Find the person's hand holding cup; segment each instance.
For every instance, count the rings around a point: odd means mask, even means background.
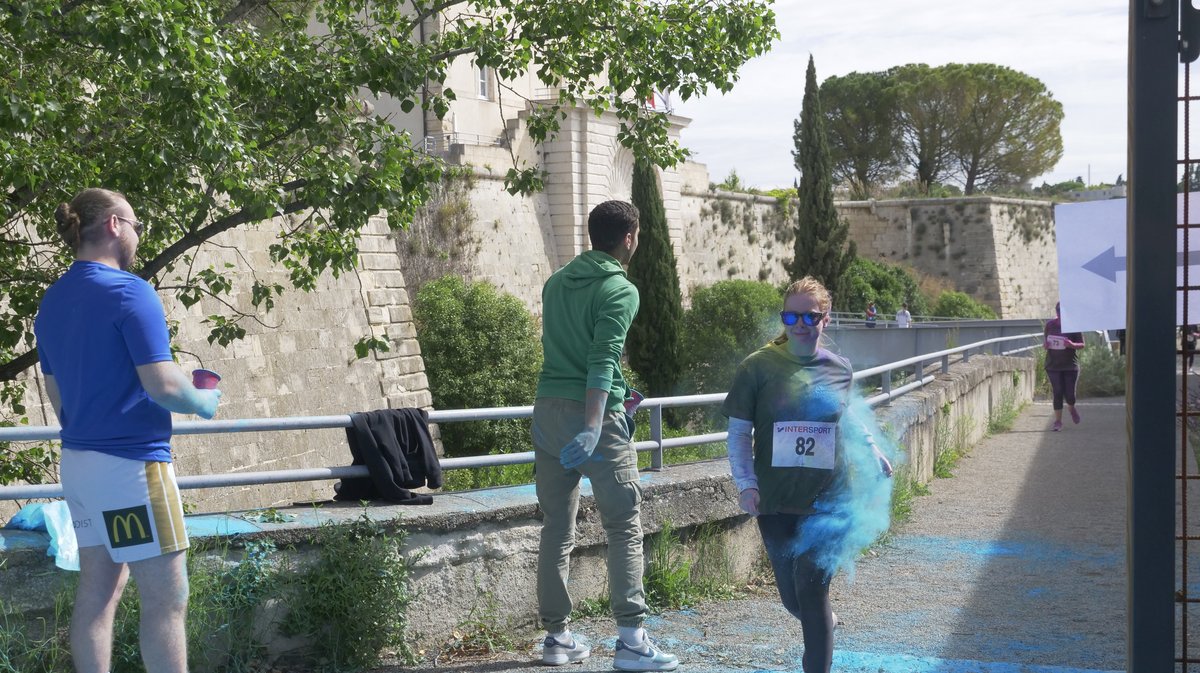
[[[192,378],[193,386],[203,393],[198,396],[195,413],[205,419],[214,418],[222,392],[216,388],[221,379],[220,375],[208,369],[197,369],[192,372]]]

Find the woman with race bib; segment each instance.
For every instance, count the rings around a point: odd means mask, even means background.
[[[820,343],[832,303],[830,292],[817,280],[807,276],[788,287],[781,316],[783,334],[742,361],[721,411],[729,418],[729,459],[742,510],[756,517],[785,608],[801,622],[804,643],[803,670],[807,673],[828,673],[832,663],[834,619],[829,600],[830,574],[817,563],[817,549],[795,554],[804,521],[815,512],[814,504],[844,467],[841,422],[849,401],[853,372],[849,361],[824,349]],[[892,466],[872,443],[871,447],[885,476],[892,476]]]
[[[1057,302],[1055,308],[1056,314],[1055,318],[1048,320],[1044,327],[1045,368],[1052,390],[1052,404],[1054,413],[1053,432],[1061,431],[1064,401],[1068,409],[1073,423],[1078,424],[1081,418],[1076,406],[1076,390],[1080,371],[1078,351],[1085,347],[1083,334],[1078,332],[1064,333],[1061,327],[1061,307]]]

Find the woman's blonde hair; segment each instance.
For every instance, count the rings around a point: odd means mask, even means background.
[[[77,252],[89,236],[92,226],[110,216],[124,197],[122,193],[100,188],[89,188],[80,192],[68,203],[60,203],[55,212],[58,233],[71,250]]]
[[[789,285],[784,294],[784,301],[793,296],[804,294],[814,296],[821,312],[829,313],[832,305],[832,296],[828,289],[817,278],[806,276]],[[788,339],[786,329],[771,343],[778,345],[786,343]]]

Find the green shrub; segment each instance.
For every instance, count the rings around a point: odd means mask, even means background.
[[[931,310],[931,314],[936,317],[993,319],[997,316],[991,308],[977,301],[965,293],[954,291],[942,291]]]
[[[1035,384],[1034,393],[1035,397],[1040,397],[1044,398],[1052,395],[1052,390],[1048,376],[1045,370],[1046,350],[1044,348],[1040,348],[1035,351],[1037,361],[1035,367]]]
[[[394,653],[407,662],[415,662],[415,655],[407,642],[408,608],[412,601],[409,580],[414,560],[401,552],[406,535],[400,528],[390,532],[379,522],[370,519],[365,512],[359,519],[347,524],[323,523],[312,535],[311,541],[316,560],[309,564],[295,564],[284,577],[283,594],[288,611],[280,627],[285,635],[303,637],[310,646],[310,654],[305,659],[305,666],[324,671],[354,671],[376,667],[385,655]]]
[[[685,394],[695,394],[725,392],[729,389],[737,366],[745,357],[782,332],[777,315],[783,302],[778,289],[766,283],[741,280],[719,281],[710,287],[697,289],[693,292],[691,308],[684,315],[683,349],[685,366]]]
[[[447,276],[429,283],[420,290],[414,303],[414,320],[429,383],[434,408],[439,409],[485,408],[533,404],[542,360],[540,338],[535,321],[521,301],[485,282],[466,283],[459,277]],[[440,428],[445,454],[451,457],[531,451],[529,418],[442,424]]]
[[[1096,334],[1087,334],[1085,338],[1086,347],[1079,352],[1080,372],[1077,390],[1078,398],[1118,396],[1125,394],[1126,366],[1125,357],[1113,352],[1110,346]]]
[[[868,302],[874,300],[880,314],[893,314],[901,308],[901,304],[907,302],[912,315],[928,315],[927,300],[920,290],[918,280],[907,270],[900,266],[873,261],[859,257],[851,265],[842,283],[842,296],[833,298],[836,310],[860,313],[865,312]]]
[[[278,565],[271,559],[277,550],[270,540],[247,542],[240,562],[228,564],[228,538],[202,538],[192,546],[188,556],[188,575],[191,595],[187,625],[190,671],[223,670],[231,673],[256,670],[258,664],[267,659],[265,646],[256,635],[255,615],[278,589]],[[211,551],[215,556],[205,555]]]

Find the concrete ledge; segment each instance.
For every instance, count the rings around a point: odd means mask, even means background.
[[[217,536],[239,541],[270,539],[279,547],[306,548],[310,529],[326,522],[347,522],[364,514],[408,534],[407,549],[425,551],[415,566],[414,638],[420,643],[439,642],[475,611],[490,605],[515,624],[532,625],[536,618],[535,570],[541,519],[532,485],[435,495],[433,505],[422,507],[328,502],[316,507],[294,507],[277,511],[296,518],[285,523],[265,523],[245,519],[250,513],[211,514],[187,517],[189,532],[196,538]],[[959,427],[968,446],[986,434],[989,416],[1006,403],[1019,406],[1033,399],[1034,358],[975,356],[967,364],[955,364],[948,375],[877,410],[878,421],[897,438],[908,457],[901,478],[923,483],[932,479],[939,428]],[[661,472],[643,472],[643,529],[648,538],[668,523],[683,532],[703,524],[713,524],[721,532],[723,553],[736,581],[747,578],[761,548],[754,522],[740,512],[725,460],[672,466]],[[51,609],[53,597],[65,576],[46,555],[47,535],[0,529],[0,593],[7,607],[36,613]],[[588,484],[584,479],[572,566],[572,593],[576,600],[606,593],[605,538]]]

